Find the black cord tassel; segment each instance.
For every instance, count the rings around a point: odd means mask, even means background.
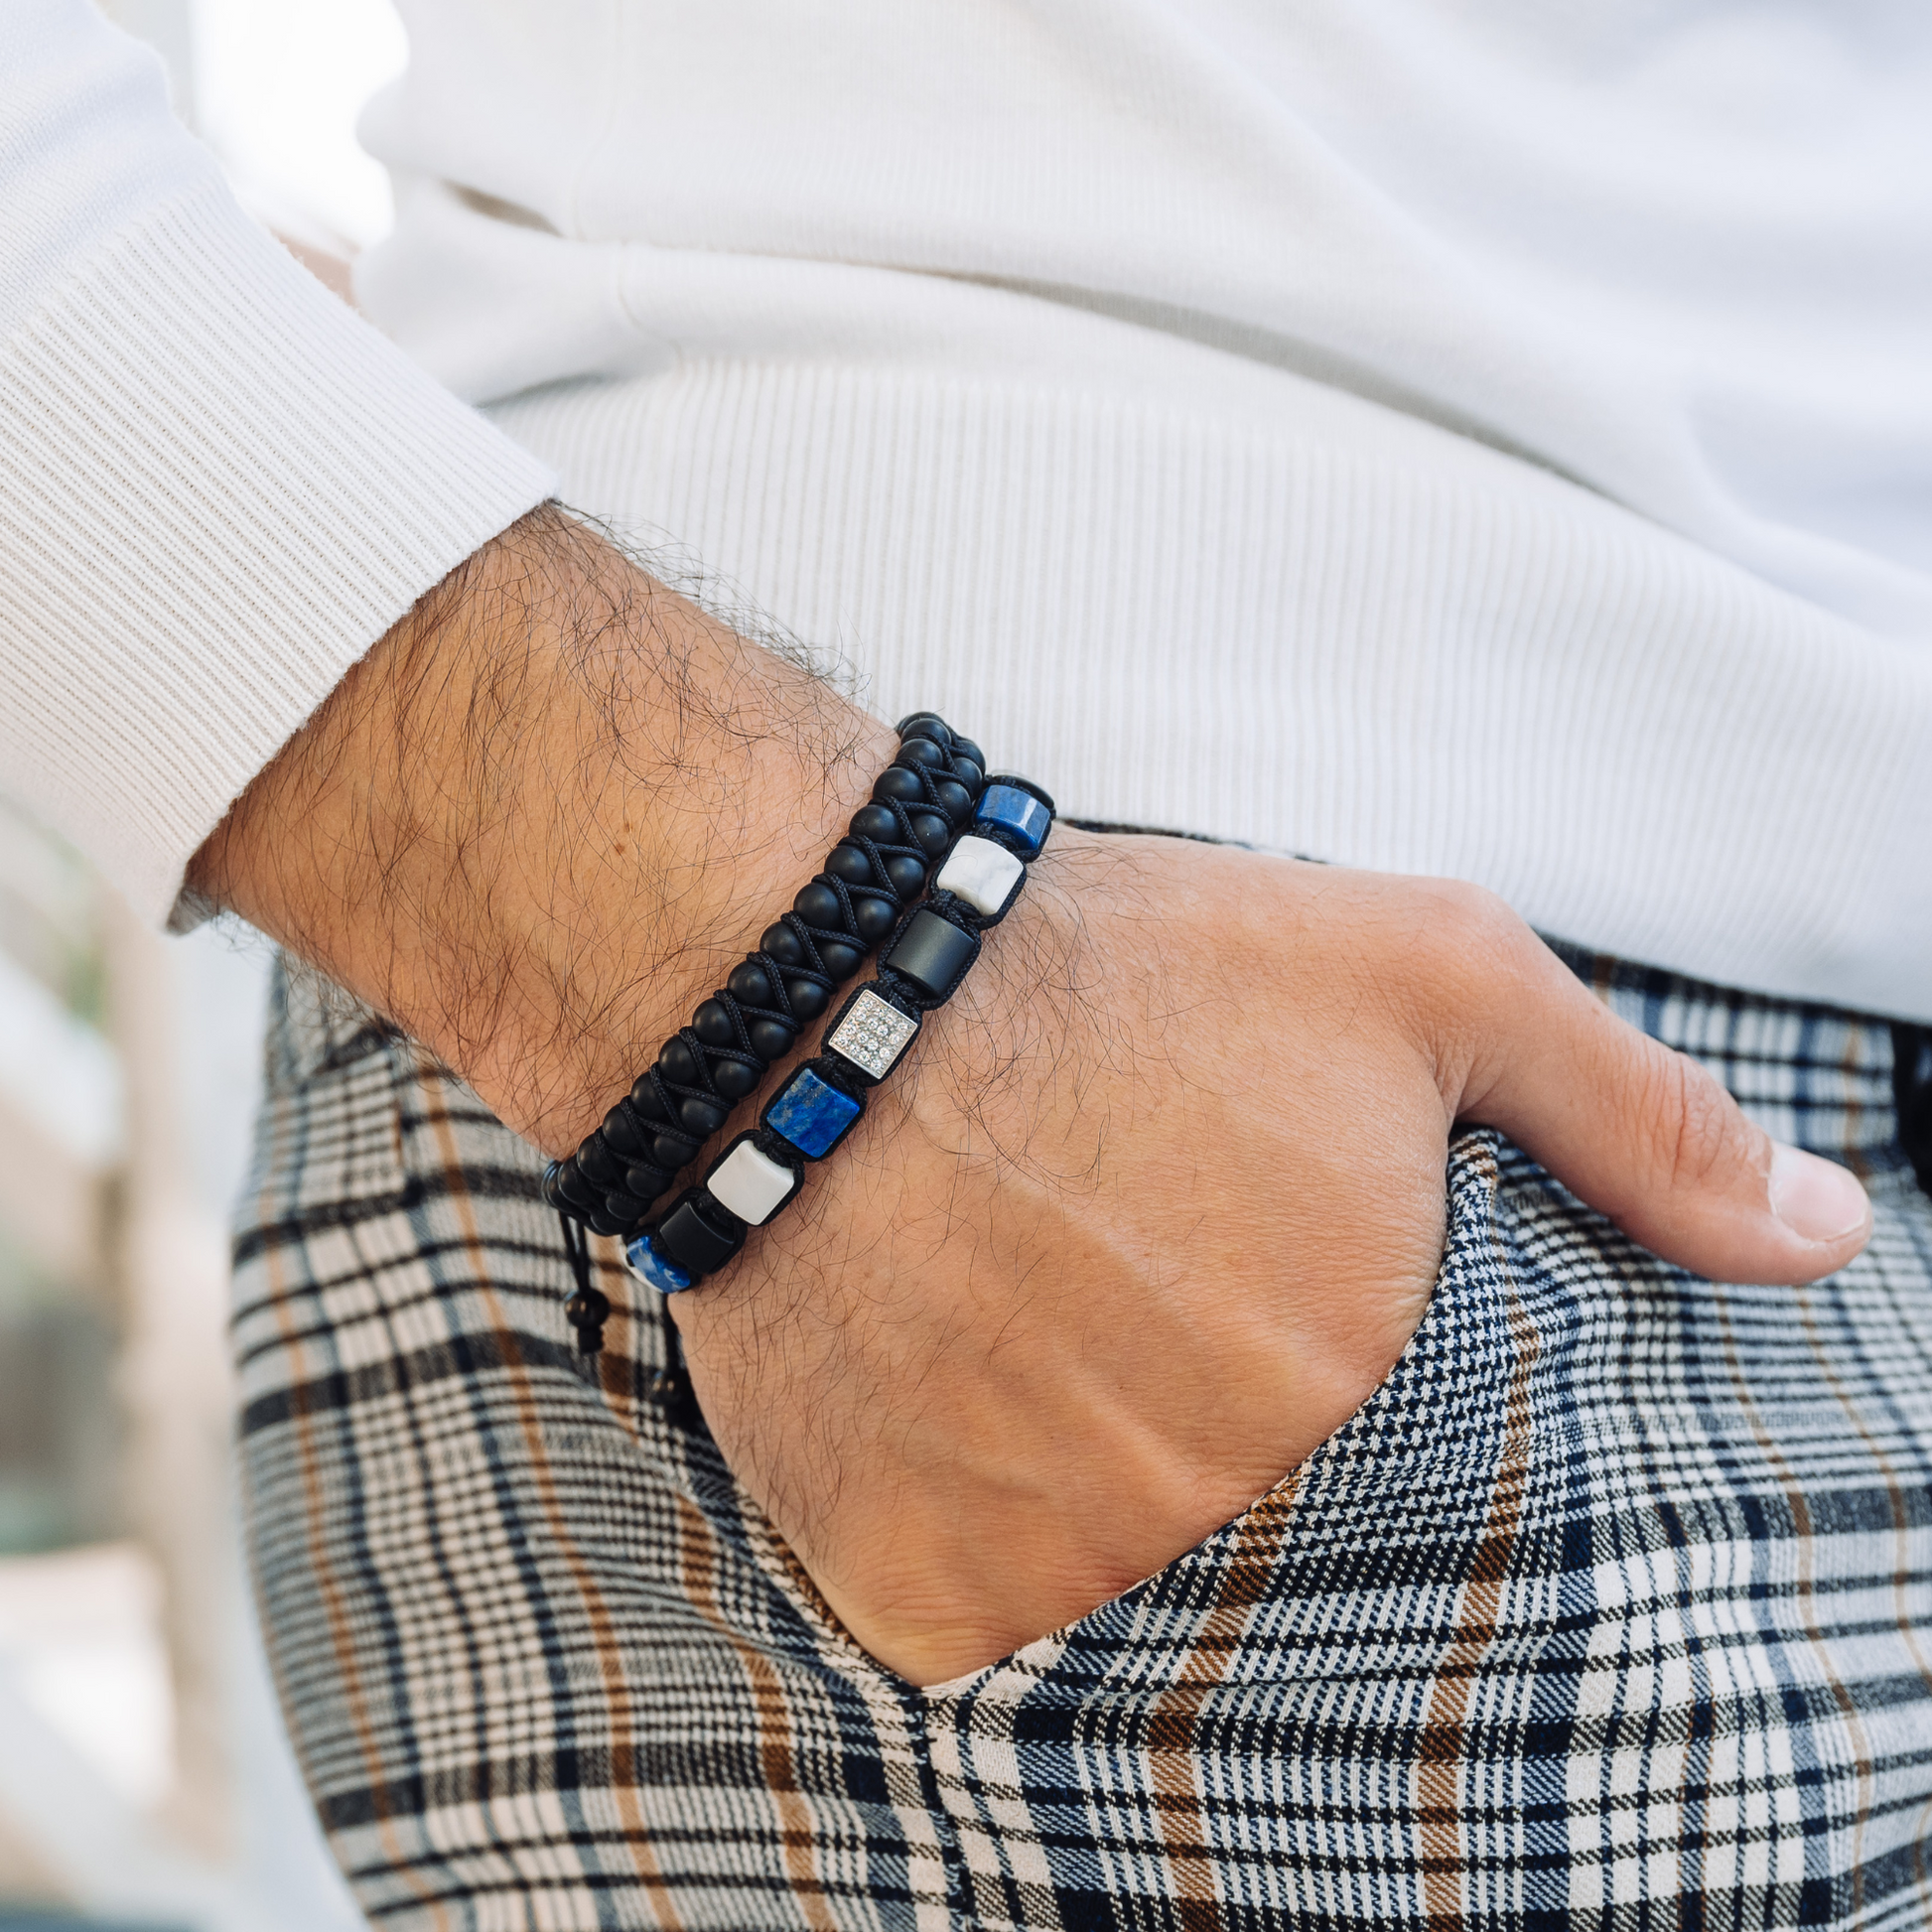
[[[602,1348],[604,1326],[611,1313],[611,1305],[607,1297],[591,1283],[587,1231],[570,1213],[560,1211],[559,1217],[576,1287],[565,1306],[567,1318],[577,1331],[579,1349],[587,1357],[595,1357]]]

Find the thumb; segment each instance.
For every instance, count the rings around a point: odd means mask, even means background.
[[[1449,1096],[1460,1118],[1499,1128],[1570,1188],[1656,1255],[1715,1281],[1796,1284],[1818,1279],[1849,1262],[1869,1239],[1872,1211],[1862,1185],[1849,1171],[1815,1155],[1776,1142],[1749,1121],[1714,1076],[1693,1059],[1654,1041],[1607,1011],[1531,932],[1519,925],[1521,936],[1504,971],[1484,975],[1487,992],[1462,1096]]]

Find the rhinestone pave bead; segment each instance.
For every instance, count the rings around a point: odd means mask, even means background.
[[[826,1044],[875,1080],[883,1079],[919,1031],[919,1021],[903,1014],[868,989],[862,990]]]

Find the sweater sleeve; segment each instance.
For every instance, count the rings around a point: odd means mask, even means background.
[[[550,473],[424,373],[315,281],[238,208],[210,156],[173,120],[158,62],[79,0],[10,0],[0,16],[0,787],[83,850],[149,920],[168,919],[188,861],[236,796],[370,645],[452,567],[552,491]]]

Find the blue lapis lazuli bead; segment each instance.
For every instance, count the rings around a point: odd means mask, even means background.
[[[1038,855],[1051,824],[1051,813],[1039,800],[1015,786],[995,784],[987,787],[979,800],[975,815],[977,825],[997,828],[1006,833],[1030,858]]]
[[[860,1102],[816,1075],[810,1066],[800,1066],[768,1104],[763,1115],[763,1124],[812,1161],[825,1158],[863,1111]]]
[[[647,1232],[637,1236],[626,1247],[626,1258],[633,1271],[651,1287],[666,1296],[692,1287],[692,1277],[663,1255]]]

